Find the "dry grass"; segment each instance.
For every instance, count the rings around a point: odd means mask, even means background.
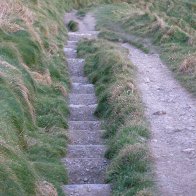
[[[47,69],[46,69],[44,74],[43,74],[36,72],[32,72],[34,71],[30,72],[32,75],[35,81],[36,81],[41,84],[45,85],[49,85],[49,87],[52,83],[52,81],[49,70]]]
[[[26,24],[31,25],[32,25],[35,19],[35,17],[32,11],[30,10],[19,1],[13,0],[4,0],[0,2],[0,27],[6,27],[8,31],[14,32],[19,30],[23,28],[21,27],[14,22],[14,20],[16,16],[20,18],[21,20],[25,21]]]
[[[41,181],[39,182],[38,182],[36,186],[37,186],[36,191],[36,196],[58,196],[57,192],[53,185],[50,183],[46,181]]]
[[[35,111],[31,101],[31,97],[30,93],[28,89],[25,85],[22,80],[17,80],[19,81],[13,81],[14,85],[14,87],[17,91],[18,89],[20,94],[21,93],[23,99],[26,104],[27,104],[28,110],[34,123],[35,123]]]
[[[191,55],[185,58],[181,65],[180,66],[179,70],[182,72],[187,73],[195,73],[196,75],[196,54],[192,54],[194,55]]]

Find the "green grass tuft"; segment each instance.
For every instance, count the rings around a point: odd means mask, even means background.
[[[67,24],[68,29],[73,32],[75,32],[79,30],[79,28],[78,24],[79,26],[78,22],[72,20],[68,22],[70,23]]]

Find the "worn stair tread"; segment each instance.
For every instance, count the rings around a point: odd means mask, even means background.
[[[70,58],[76,58],[77,56],[77,50],[72,48],[64,48],[64,52],[67,57]]]
[[[111,196],[111,188],[109,184],[77,184],[73,185],[67,185],[63,186],[64,193],[68,196]]]
[[[106,146],[104,145],[68,145],[67,152],[67,158],[103,158],[105,154],[106,150]]]
[[[105,179],[106,168],[108,163],[106,159],[104,158],[65,158],[62,160],[65,165],[66,165],[67,170],[68,170],[69,184],[93,184],[97,183],[100,184],[104,183]]]
[[[92,130],[94,131],[90,130],[69,130],[69,136],[70,142],[71,144],[84,145],[93,145],[104,144],[102,137],[104,132],[104,130]]]
[[[81,58],[67,58],[67,60],[66,58],[67,62],[72,64],[73,63],[80,63],[85,62],[85,60]],[[69,64],[69,66],[70,66],[70,65]]]
[[[69,129],[72,130],[101,130],[101,122],[99,121],[70,121],[68,122],[69,126]]]
[[[75,65],[70,65],[69,68],[69,72],[71,76],[84,76],[84,63],[82,62],[78,62],[80,63],[75,63]]]
[[[73,58],[68,58],[67,60],[69,64],[70,62],[69,67],[70,68],[76,68],[80,67],[84,68],[85,61],[83,59]]]
[[[75,49],[77,47],[78,41],[69,41],[68,39],[66,47],[70,48],[68,47],[73,48]]]
[[[74,83],[88,84],[90,84],[87,77],[79,76],[71,76],[71,82]]]
[[[89,106],[81,105],[69,105],[70,113],[70,117],[68,118],[72,121],[84,121],[82,120],[87,121],[85,120],[90,121],[94,121],[98,119],[94,116],[95,109],[96,111],[97,104],[92,104],[94,105],[87,105]]]
[[[81,39],[86,38],[91,39],[96,38],[97,32],[91,31],[93,32],[85,33],[81,33],[69,32],[68,35],[68,39],[71,41],[79,41]]]
[[[69,102],[70,104],[81,105],[90,105],[95,104],[97,103],[97,99],[95,95],[93,94],[75,94],[71,93],[70,95],[69,93]]]
[[[72,93],[83,94],[93,94],[95,93],[94,89],[94,85],[92,84],[88,84],[76,83],[72,83],[72,91],[71,91]]]

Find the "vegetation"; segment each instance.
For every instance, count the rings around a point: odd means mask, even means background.
[[[68,22],[70,23],[67,24],[69,30],[75,32],[79,30],[78,23],[72,20]]]
[[[113,184],[113,195],[151,195],[152,184],[152,178],[150,165],[151,159],[148,152],[147,141],[149,137],[148,127],[144,119],[141,101],[136,88],[134,76],[135,74],[134,66],[130,62],[127,57],[128,53],[118,46],[104,40],[94,40],[92,41],[84,41],[79,44],[78,51],[78,55],[86,59],[85,72],[92,83],[95,84],[96,90],[96,94],[98,98],[98,106],[96,110],[96,115],[100,118],[104,120],[105,137],[108,142],[108,150],[106,154],[107,158],[111,159],[111,164],[108,169],[107,174],[107,181]]]
[[[68,110],[66,102],[66,96],[69,84],[68,76],[63,52],[63,46],[66,39],[66,31],[62,19],[64,11],[61,0],[52,2],[48,0],[40,1],[4,0],[0,2],[0,43],[0,92],[1,96],[0,107],[0,195],[18,196],[37,195],[55,195],[57,190],[59,195],[62,195],[61,185],[67,182],[66,172],[60,160],[65,154],[67,139],[67,122]]]
[[[63,47],[66,40],[66,30],[62,21],[64,12],[74,8],[79,9],[78,16],[84,16],[89,7],[98,4],[107,3],[107,5],[101,6],[97,9],[96,14],[98,21],[98,28],[101,32],[99,36],[110,41],[121,41],[128,42],[140,48],[148,54],[150,43],[144,38],[150,38],[151,43],[160,49],[161,57],[174,72],[177,78],[196,96],[196,64],[195,31],[196,25],[195,12],[195,2],[186,0],[146,1],[127,0],[123,2],[119,0],[68,0],[64,1],[60,0],[51,1],[47,0],[1,0],[0,5],[0,93],[1,97],[0,104],[0,195],[18,196],[37,195],[63,195],[61,185],[67,182],[66,172],[60,160],[66,153],[67,133],[68,124],[66,120],[69,113],[66,101],[67,94],[69,89],[69,80],[66,63],[63,52]],[[95,85],[99,103],[96,113],[97,117],[104,118],[106,131],[105,136],[108,141],[109,148],[106,155],[111,161],[111,165],[108,170],[108,182],[113,183],[113,195],[151,195],[152,181],[150,171],[150,159],[146,145],[149,135],[146,123],[143,116],[142,105],[134,81],[134,66],[128,63],[126,51],[109,42],[100,40],[82,42],[79,47],[79,55],[86,58],[85,71],[89,78]],[[75,23],[73,29],[77,29]]]
[[[114,41],[122,41],[129,42],[147,52],[149,52],[152,45],[155,46],[156,51],[158,50],[161,55],[162,60],[165,62],[174,73],[177,78],[181,81],[183,85],[195,95],[196,95],[196,42],[196,21],[195,12],[196,4],[192,1],[182,1],[175,0],[169,1],[158,1],[150,0],[152,1],[142,0],[144,1],[127,0],[126,2],[101,6],[97,9],[96,14],[98,22],[97,28],[101,31],[100,37]]]

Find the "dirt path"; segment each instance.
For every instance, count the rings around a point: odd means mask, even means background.
[[[69,33],[69,40],[64,50],[65,54],[67,58],[72,85],[72,89],[69,98],[70,117],[69,122],[69,136],[70,142],[68,146],[68,151],[67,156],[63,160],[68,171],[69,182],[68,185],[63,186],[63,190],[67,196],[109,196],[111,191],[110,189],[110,185],[104,183],[107,164],[107,161],[104,157],[106,149],[102,136],[101,124],[97,118],[93,115],[97,105],[97,102],[94,90],[94,86],[88,82],[87,78],[84,75],[84,59],[78,59],[76,49],[78,41],[83,38],[93,38],[96,36],[97,32],[92,31],[94,28],[93,24],[95,24],[93,17],[90,14],[85,17],[83,21],[77,20],[80,25],[80,31],[76,33]],[[68,20],[72,19],[76,20],[74,13],[71,13],[64,17]]]
[[[171,72],[168,69],[161,61],[158,55],[152,54],[148,55],[133,47],[127,44],[122,45],[130,50],[130,60],[138,67],[138,88],[140,89],[144,103],[146,107],[146,116],[151,124],[152,138],[150,145],[151,150],[155,159],[156,171],[155,169],[158,187],[161,196],[196,196],[196,100],[184,90],[172,76]]]

